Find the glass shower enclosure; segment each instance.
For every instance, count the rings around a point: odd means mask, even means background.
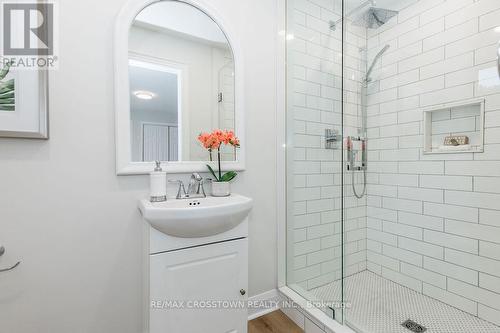
[[[434,332],[441,333],[500,332],[500,81],[499,76],[500,0],[288,0],[286,8],[286,37],[287,227],[286,282],[289,287],[343,325],[362,333]]]

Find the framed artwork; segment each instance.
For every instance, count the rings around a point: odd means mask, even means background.
[[[0,137],[43,139],[48,139],[48,76],[46,70],[29,70],[12,68],[8,63],[0,62]]]

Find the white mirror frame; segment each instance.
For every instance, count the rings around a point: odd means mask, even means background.
[[[130,0],[120,12],[116,21],[114,39],[114,76],[115,94],[114,98],[115,118],[116,175],[128,175],[149,174],[154,168],[154,162],[133,162],[131,151],[130,114],[129,69],[129,30],[136,16],[147,6],[162,1],[179,1],[196,7],[214,20],[226,36],[233,52],[235,67],[235,133],[240,138],[241,146],[238,150],[236,161],[224,161],[221,168],[225,171],[241,171],[245,169],[245,139],[244,116],[244,73],[242,51],[235,34],[235,29],[229,25],[222,15],[205,0]],[[216,162],[198,161],[180,161],[178,162],[162,162],[162,169],[168,173],[178,173],[207,172],[206,164],[211,164],[216,168]]]

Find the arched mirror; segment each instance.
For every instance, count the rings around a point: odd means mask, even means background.
[[[155,160],[162,161],[162,167],[171,172],[189,172],[206,170],[205,164],[214,159],[198,140],[198,135],[218,129],[233,131],[240,139],[242,146],[238,149],[232,146],[221,146],[221,158],[225,167],[234,170],[243,169],[243,123],[240,68],[236,60],[234,48],[227,32],[222,29],[221,20],[208,14],[209,9],[198,3],[166,0],[145,4],[137,11],[132,6],[121,13],[117,25],[116,64],[116,86],[117,174],[138,174],[150,172]],[[142,4],[138,1],[133,1],[137,8]],[[126,36],[122,35],[126,26]]]

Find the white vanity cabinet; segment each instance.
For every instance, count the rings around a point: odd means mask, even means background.
[[[247,333],[247,312],[245,305],[247,298],[248,269],[247,265],[248,239],[239,239],[152,255],[150,257],[150,293],[151,297],[150,322],[150,333],[192,333],[196,332],[211,333]]]
[[[144,323],[144,331],[151,333],[246,333],[248,317],[246,304],[248,279],[248,222],[253,200],[235,193],[228,197],[218,198],[211,197],[181,200],[167,200],[166,202],[154,203],[144,200],[139,201],[139,208],[146,222],[145,227],[144,240],[147,245],[144,249],[144,283],[145,316],[149,321]]]

